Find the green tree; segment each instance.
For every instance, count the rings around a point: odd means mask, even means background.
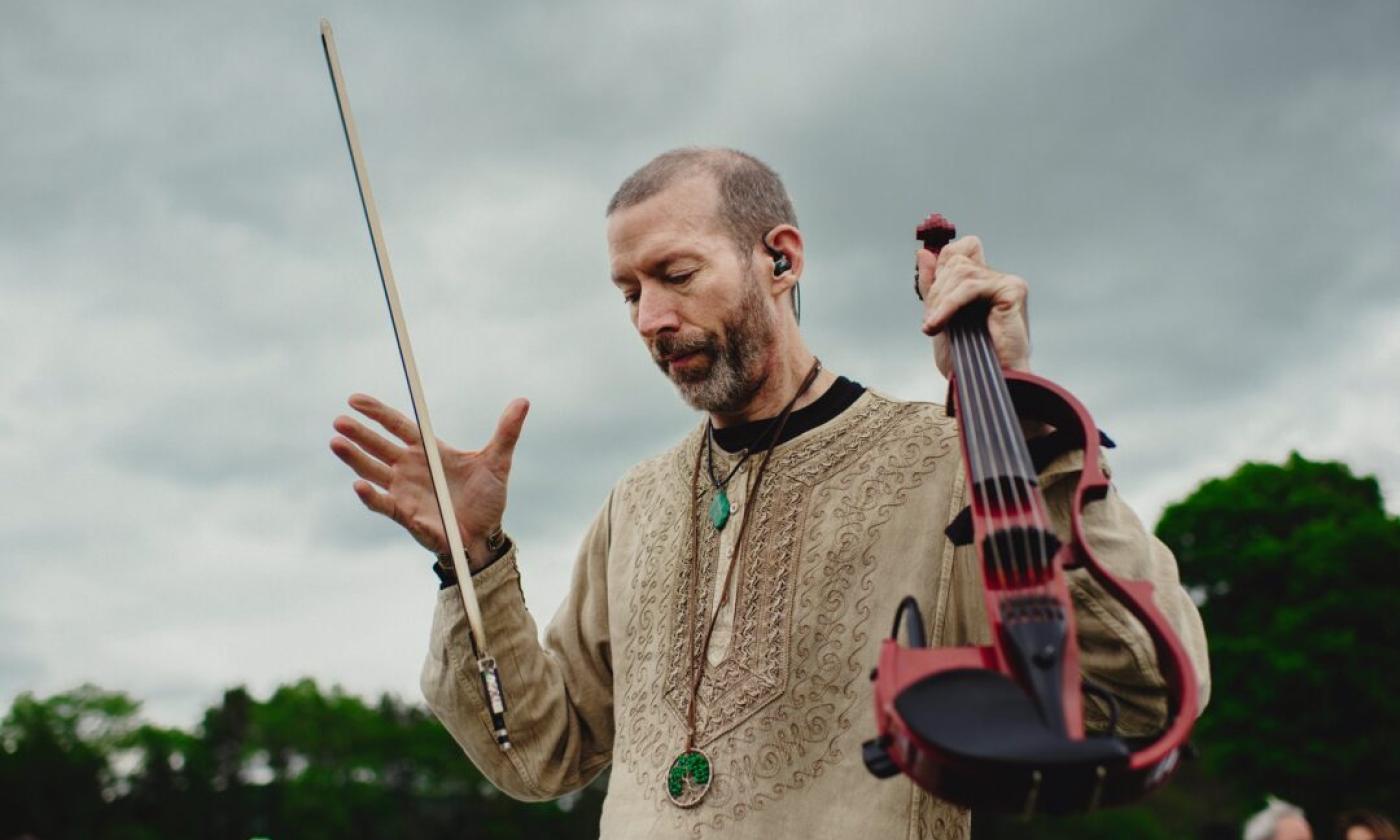
[[[1311,462],[1294,453],[1283,465],[1248,463],[1226,478],[1209,481],[1165,511],[1156,532],[1178,557],[1184,583],[1204,598],[1202,612],[1210,644],[1214,692],[1195,736],[1209,774],[1232,783],[1255,799],[1270,791],[1295,801],[1323,820],[1345,807],[1362,806],[1397,811],[1396,782],[1400,775],[1400,693],[1400,529],[1400,519],[1387,515],[1376,479],[1355,477],[1344,464]]]
[[[336,687],[324,692],[312,680],[281,686],[264,702],[240,688],[229,689],[192,732],[143,724],[137,719],[138,704],[125,696],[88,686],[44,699],[22,694],[0,724],[0,839],[21,836],[107,840],[156,840],[193,837],[239,840],[252,836],[319,838],[453,838],[596,837],[603,783],[561,803],[517,803],[500,794],[484,779],[428,711],[386,695],[372,705]]]
[[[125,695],[85,686],[41,700],[28,693],[19,695],[0,724],[0,837],[19,836],[26,833],[45,838],[86,838],[96,836],[104,822],[107,803],[121,794],[121,782],[112,760],[135,728],[138,704]]]
[[[198,836],[203,825],[202,809],[210,800],[208,783],[191,772],[189,758],[197,752],[197,738],[183,731],[146,724],[139,727],[123,742],[134,764],[124,783],[125,793],[114,800],[106,811],[108,830],[107,835],[115,840],[154,840],[167,837]]]

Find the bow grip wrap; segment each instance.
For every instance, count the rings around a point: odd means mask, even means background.
[[[478,660],[478,668],[481,678],[484,692],[488,702],[488,707],[495,739],[504,752],[512,748],[505,721],[506,706],[498,669],[494,657],[485,657]]]

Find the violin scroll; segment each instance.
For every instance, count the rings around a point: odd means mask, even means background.
[[[929,215],[916,229],[916,238],[923,242],[926,249],[936,254],[956,237],[956,228],[947,218],[940,214],[935,213]],[[923,295],[918,284],[918,274],[916,269],[914,277],[914,290],[917,298],[923,301]]]

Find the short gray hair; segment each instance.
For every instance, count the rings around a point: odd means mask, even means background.
[[[1293,816],[1306,820],[1305,815],[1301,808],[1288,802],[1269,795],[1266,799],[1268,803],[1264,809],[1253,816],[1246,822],[1243,831],[1243,840],[1272,840],[1279,822],[1285,818]]]
[[[606,215],[643,202],[666,189],[678,180],[695,175],[709,175],[713,180],[720,195],[719,220],[740,252],[745,254],[773,228],[782,224],[797,225],[797,218],[784,185],[773,169],[752,155],[729,148],[684,147],[662,153],[629,176],[616,191],[607,205]]]

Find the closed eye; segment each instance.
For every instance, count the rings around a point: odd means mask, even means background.
[[[667,286],[680,286],[690,281],[699,272],[698,267],[660,275],[660,281]],[[623,301],[629,305],[635,305],[639,299],[641,292],[640,288],[632,287],[623,289]]]

